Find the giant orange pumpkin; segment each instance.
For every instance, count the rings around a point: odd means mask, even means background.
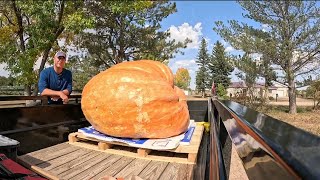
[[[164,138],[178,135],[186,131],[189,123],[189,113],[184,92],[173,84],[173,75],[170,69],[165,65],[157,61],[145,60],[120,63],[93,77],[86,85],[83,90],[81,104],[83,112],[86,118],[91,124],[97,130],[108,135],[119,137],[142,138]]]

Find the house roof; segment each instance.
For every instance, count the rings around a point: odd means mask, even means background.
[[[231,82],[231,85],[230,83],[229,88],[247,88],[247,84],[246,86],[245,82]],[[257,88],[264,88],[264,83],[261,83],[259,82],[255,84],[254,87]],[[268,88],[269,89],[277,89],[277,87],[273,85]]]

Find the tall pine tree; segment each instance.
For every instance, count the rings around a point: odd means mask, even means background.
[[[196,89],[202,93],[202,97],[206,96],[205,95],[205,90],[208,86],[209,88],[209,79],[208,68],[209,56],[207,48],[207,43],[205,39],[203,37],[201,43],[196,62],[197,63],[199,68],[197,72],[196,79]]]
[[[211,74],[209,75],[211,76],[210,81],[209,81],[211,85],[214,80],[215,85],[216,84],[221,84],[223,85],[225,89],[227,89],[231,81],[229,76],[234,69],[231,63],[231,59],[227,54],[223,45],[218,41],[217,41],[214,46],[212,52],[212,54],[210,58],[209,67],[208,65]]]
[[[222,21],[217,21],[214,30],[236,49],[240,48],[245,52],[252,53],[259,53],[269,56],[271,64],[277,65],[282,72],[282,76],[277,76],[277,81],[288,86],[289,102],[289,113],[293,114],[297,112],[296,99],[296,90],[297,80],[303,78],[313,72],[319,71],[320,29],[320,8],[315,1],[237,1],[247,13],[243,17],[253,20],[267,28],[256,28],[247,24],[235,21],[236,20],[228,21],[230,26],[226,26]],[[244,46],[247,49],[242,49]]]
[[[253,107],[254,103],[254,87],[256,83],[256,81],[258,77],[259,71],[259,67],[260,67],[256,61],[247,53],[246,53],[241,57],[240,55],[238,59],[234,61],[235,65],[241,72],[236,75],[241,79],[245,81],[247,87],[243,93],[243,95],[245,98],[243,103],[246,105]],[[246,104],[247,101],[250,104]]]

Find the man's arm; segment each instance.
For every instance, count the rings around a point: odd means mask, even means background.
[[[61,91],[57,91],[49,89],[48,86],[48,74],[45,73],[45,71],[42,71],[40,74],[39,82],[38,83],[39,91],[41,96],[49,96],[54,98],[58,98],[60,97],[64,102],[68,102],[68,98],[66,94],[65,93]]]
[[[71,94],[72,90],[72,73],[69,71],[70,72],[69,75],[67,83],[67,85],[66,90],[65,88],[62,92],[66,95],[67,95],[67,96]]]
[[[41,96],[49,96],[53,98],[54,99],[58,99],[60,97],[64,103],[67,103],[69,100],[67,95],[62,91],[57,91],[46,88],[46,90],[45,88],[41,94]]]
[[[52,90],[47,88],[46,88],[42,91],[41,96],[56,96],[60,97],[62,93],[65,95],[68,95],[64,93],[65,92]]]

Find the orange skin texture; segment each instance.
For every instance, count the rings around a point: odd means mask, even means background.
[[[165,138],[179,135],[187,130],[189,123],[189,113],[184,92],[173,84],[173,75],[170,69],[165,65],[159,62],[148,60],[140,60],[138,61],[126,62],[118,64],[100,73],[92,78],[86,85],[83,90],[82,95],[81,104],[83,112],[86,118],[96,130],[111,136],[133,138]]]

